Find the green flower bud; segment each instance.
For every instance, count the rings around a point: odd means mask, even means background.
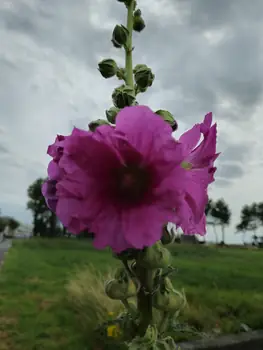
[[[99,120],[93,121],[91,123],[90,122],[88,126],[89,126],[90,131],[95,131],[97,127],[101,126],[102,125],[110,125],[107,121],[102,119],[97,119]]]
[[[160,241],[159,241],[152,246],[139,253],[137,261],[138,265],[142,266],[145,268],[153,270],[159,268],[164,268],[169,266],[171,262],[171,257],[170,253],[167,249],[163,247]]]
[[[148,66],[144,64],[137,64],[133,69],[133,73],[135,74],[138,70],[143,69],[148,69]]]
[[[135,101],[136,100],[134,90],[130,86],[122,85],[114,90],[112,96],[114,106],[121,109],[127,106],[132,106]]]
[[[142,17],[141,16],[141,11],[139,9],[134,12],[133,21],[133,30],[137,32],[141,32],[145,27],[146,26],[144,21]]]
[[[122,46],[126,44],[129,34],[129,32],[127,28],[125,26],[121,25],[116,25],[113,31],[112,37],[112,41],[113,45],[117,48],[121,48]]]
[[[155,112],[157,114],[161,116],[171,127],[173,131],[176,131],[178,127],[178,125],[173,116],[171,113],[165,110],[159,110]]]
[[[135,10],[133,15],[136,16],[141,16],[142,14],[141,10],[139,9],[136,10],[136,12]]]
[[[185,307],[186,303],[186,299],[184,293],[180,293],[180,292],[175,290],[169,278],[165,277],[162,281],[159,289],[153,296],[153,306],[157,309],[161,311],[168,312],[177,312],[181,310]]]
[[[114,279],[107,281],[105,285],[105,292],[109,298],[116,300],[124,300],[133,297],[137,294],[137,290],[134,284],[130,278],[127,282],[126,280],[121,280]]]
[[[113,59],[103,59],[98,65],[99,68],[98,69],[103,77],[106,78],[110,78],[116,75],[118,68],[118,67],[116,63]]]
[[[116,75],[119,80],[125,80],[125,76],[126,72],[125,68],[119,68],[117,71]]]
[[[173,232],[169,232],[167,228],[167,224],[166,226],[164,226],[163,230],[163,234],[161,240],[161,241],[163,245],[167,245],[173,242],[174,238],[174,234]]]
[[[134,69],[134,75],[135,81],[138,86],[140,89],[144,89],[148,87],[152,86],[153,81],[155,77],[150,68],[145,65],[141,65],[138,67],[139,65],[137,65]]]
[[[115,107],[111,107],[110,109],[105,111],[107,119],[111,124],[115,124],[116,117],[120,110],[120,109]]]

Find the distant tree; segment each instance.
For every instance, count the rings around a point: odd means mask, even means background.
[[[213,201],[212,199],[208,199],[208,200],[205,210],[205,214],[206,216],[210,214],[211,214],[211,212],[213,205]]]
[[[252,238],[252,244],[253,246],[257,246],[258,244],[258,236],[257,235],[253,235]]]
[[[246,244],[246,240],[245,240],[247,229],[248,231],[248,227],[247,222],[243,221],[236,225],[236,233],[242,233],[242,241],[245,246]]]
[[[244,246],[246,244],[245,239],[246,234],[249,230],[249,232],[253,232],[253,236],[256,236],[256,232],[259,227],[261,224],[261,216],[260,218],[261,212],[260,212],[263,208],[262,206],[261,208],[261,203],[259,206],[257,203],[253,203],[250,205],[244,205],[241,210],[240,217],[240,222],[236,225],[236,229],[238,233],[240,233],[239,232],[243,234],[243,242]],[[253,237],[252,240],[254,241]]]
[[[3,232],[5,228],[7,225],[5,218],[1,217],[0,218],[0,232]]]
[[[36,236],[38,233],[42,236],[47,236],[51,237],[59,235],[61,231],[58,224],[58,220],[55,214],[49,210],[47,206],[41,190],[44,179],[39,178],[32,183],[29,187],[27,192],[28,192],[29,201],[27,203],[27,208],[32,211],[33,217],[33,234]]]
[[[12,217],[8,216],[1,216],[0,219],[0,232],[4,232],[5,228],[8,227],[9,231],[9,235],[13,235],[15,229],[16,230],[20,225],[20,224],[17,220]]]
[[[209,225],[213,228],[213,232],[215,237],[215,243],[218,244],[218,237],[216,228],[216,224],[217,224],[215,219],[212,215],[212,210],[215,204],[212,199],[209,199],[205,209],[205,213],[207,220],[207,225]]]
[[[11,230],[13,231],[17,229],[20,225],[20,223],[16,220],[14,218],[10,217],[9,222],[8,224]]]
[[[257,212],[258,224],[261,226],[263,226],[263,202],[261,202],[257,204]]]
[[[211,215],[215,220],[216,223],[221,226],[221,230],[222,234],[221,239],[221,244],[225,244],[225,227],[229,225],[230,223],[231,216],[231,212],[228,205],[224,200],[225,199],[219,199],[219,200],[215,202],[211,210]]]

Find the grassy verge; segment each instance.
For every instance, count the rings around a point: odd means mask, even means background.
[[[80,324],[79,315],[73,312],[66,299],[67,295],[65,286],[70,276],[76,271],[92,263],[101,273],[106,273],[110,267],[117,266],[118,262],[112,258],[109,251],[98,252],[93,249],[88,242],[75,240],[43,240],[34,239],[26,241],[16,241],[10,250],[0,274],[0,350],[88,350],[88,338]],[[254,329],[263,328],[263,281],[262,277],[263,263],[263,252],[238,249],[177,245],[171,248],[174,259],[174,264],[178,269],[178,273],[174,278],[174,284],[177,289],[184,288],[189,305],[185,312],[181,317],[180,322],[186,322],[200,332],[210,333],[212,329],[225,333],[240,331],[240,324],[244,323]],[[177,339],[188,338],[187,334],[176,333]]]

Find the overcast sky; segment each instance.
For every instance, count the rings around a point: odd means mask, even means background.
[[[137,0],[146,22],[146,29],[140,34],[134,34],[134,64],[145,63],[151,67],[156,75],[154,86],[138,98],[139,103],[148,105],[153,109],[167,109],[175,115],[179,124],[178,135],[195,123],[200,122],[206,113],[212,111],[217,122],[219,134],[218,148],[223,153],[217,163],[218,169],[215,183],[211,186],[210,195],[213,199],[224,198],[228,203],[233,213],[232,224],[227,231],[227,241],[232,242],[241,240],[234,233],[242,205],[263,200],[262,180],[263,170],[263,97],[263,24],[262,20],[263,0]],[[0,7],[0,181],[0,206],[3,214],[11,215],[28,224],[32,219],[26,208],[26,188],[38,177],[44,177],[49,159],[46,154],[47,146],[52,143],[57,133],[68,134],[73,126],[86,127],[90,121],[104,116],[104,110],[110,107],[112,90],[120,83],[116,79],[104,80],[96,70],[99,59],[113,57],[122,66],[124,62],[123,52],[113,48],[110,40],[113,27],[119,23],[126,24],[125,7],[116,0],[0,0]],[[214,237],[209,233],[208,238]]]

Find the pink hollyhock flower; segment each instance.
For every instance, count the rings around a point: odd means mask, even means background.
[[[197,227],[200,223],[207,200],[207,188],[209,181],[207,167],[190,171],[183,166],[183,162],[187,162],[193,148],[201,137],[201,124],[195,126],[187,137],[183,136],[179,142],[173,139],[171,127],[160,117],[144,106],[125,107],[117,116],[115,128],[104,125],[97,128],[95,132],[83,131],[75,128],[71,135],[55,141],[53,145],[49,147],[48,152],[53,158],[48,169],[49,179],[57,182],[55,186],[56,214],[63,224],[71,232],[76,234],[87,228],[95,234],[94,245],[99,249],[109,246],[116,252],[120,252],[129,248],[141,249],[146,246],[150,246],[161,238],[163,225],[170,221],[185,226],[186,232],[192,224]],[[47,191],[51,184],[42,187],[48,204],[55,192]]]
[[[215,123],[212,127],[212,113],[208,113],[205,117],[203,123],[195,125],[192,129],[186,132],[179,138],[179,142],[185,145],[185,150],[187,151],[187,155],[183,162],[182,166],[189,172],[187,174],[189,182],[189,186],[185,193],[185,200],[183,204],[177,211],[178,216],[177,225],[181,227],[185,234],[197,234],[204,235],[206,232],[206,218],[204,212],[208,199],[207,193],[204,197],[203,190],[206,190],[208,185],[214,181],[214,174],[216,170],[214,166],[214,162],[220,154],[216,152],[216,146],[217,126]],[[202,142],[197,146],[201,136],[200,132],[203,134],[204,138]],[[199,207],[198,208],[192,207],[198,203]],[[193,203],[192,196],[196,196],[195,200]]]

